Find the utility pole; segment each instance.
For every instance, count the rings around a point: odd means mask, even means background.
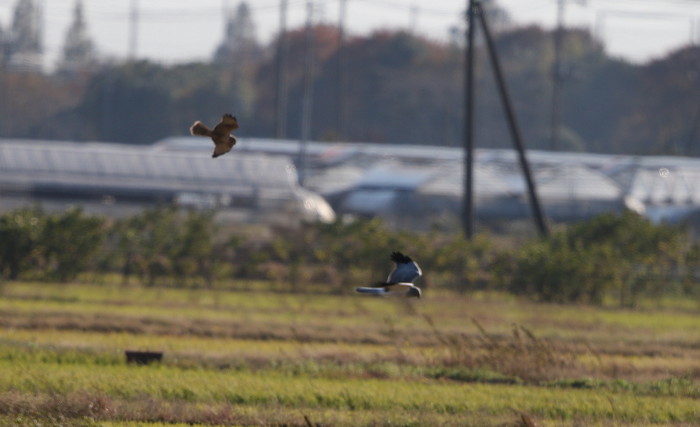
[[[467,30],[466,36],[467,36],[464,65],[465,69],[464,97],[465,101],[464,109],[465,113],[464,134],[464,187],[463,226],[465,237],[470,240],[473,236],[474,232],[473,183],[473,176],[474,146],[473,142],[474,134],[474,101],[475,97],[474,88],[474,75],[475,65],[474,44],[475,22],[474,15],[476,11],[473,3],[478,3],[478,0],[468,0],[466,12]]]
[[[314,36],[313,19],[314,6],[312,1],[307,1],[307,15],[305,33],[304,62],[303,77],[302,111],[301,138],[299,150],[298,169],[299,185],[303,187],[305,182],[307,161],[306,156],[307,147],[310,134],[312,117],[313,99]]]
[[[550,150],[555,151],[559,149],[559,144],[561,112],[561,84],[563,80],[562,59],[562,52],[564,33],[564,12],[566,0],[557,0],[557,26],[554,35],[554,59],[552,73],[552,88],[550,134]]]
[[[346,68],[345,43],[345,27],[347,0],[340,0],[339,8],[338,31],[338,44],[337,71],[336,78],[337,76],[336,88],[337,92],[336,107],[336,127],[339,139],[342,140],[347,137],[345,130],[346,110],[345,112],[346,102],[346,81],[347,77]]]
[[[514,145],[517,151],[523,174],[526,182],[529,199],[536,225],[541,236],[546,236],[548,233],[548,228],[540,205],[535,186],[525,152],[524,147],[512,105],[495,48],[494,44],[485,15],[479,5],[479,12],[477,15],[481,23],[498,88],[501,99],[506,115]]]
[[[529,199],[536,225],[540,234],[544,236],[548,234],[548,228],[539,201],[515,115],[489,28],[486,17],[479,0],[469,0],[467,10],[467,44],[465,52],[465,122],[464,126],[465,138],[465,146],[464,161],[465,165],[464,184],[464,208],[463,223],[465,236],[469,239],[473,236],[473,199],[474,125],[474,102],[475,98],[474,81],[475,62],[474,57],[474,39],[476,19],[480,22],[482,28],[503,108],[504,108],[509,127],[526,183]]]
[[[277,47],[276,80],[276,103],[275,107],[276,133],[276,137],[280,139],[286,138],[287,101],[287,72],[286,68],[287,64],[287,39],[286,28],[287,6],[287,0],[280,0],[280,12],[279,31]]]
[[[131,0],[130,19],[129,18],[130,25],[129,37],[128,54],[128,59],[131,61],[135,61],[137,52],[138,38],[138,31],[139,9],[138,0]]]
[[[6,65],[4,56],[4,52],[0,51],[0,137],[11,137],[10,128],[12,120],[10,113],[10,85],[7,81],[6,74]]]

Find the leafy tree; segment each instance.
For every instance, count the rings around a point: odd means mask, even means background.
[[[97,251],[101,244],[105,234],[103,229],[104,221],[96,216],[87,215],[79,208],[69,210],[61,215],[53,215],[48,217],[42,231],[40,243],[43,247],[47,266],[47,274],[51,277],[63,282],[74,279],[78,274],[87,270],[90,263],[96,259]]]
[[[4,137],[43,138],[56,138],[73,132],[68,123],[56,119],[62,112],[74,108],[81,100],[83,89],[80,84],[58,84],[51,76],[35,73],[6,72],[0,74],[0,120],[0,135]]]
[[[630,108],[617,124],[613,138],[620,146],[641,154],[699,154],[693,148],[693,142],[697,141],[697,121],[700,116],[700,108],[697,101],[700,97],[700,46],[688,46],[678,50],[666,58],[654,61],[640,69],[636,90],[627,93],[630,99]]]
[[[194,119],[214,121],[218,120],[223,112],[234,112],[248,130],[252,111],[249,99],[252,95],[248,86],[224,68],[200,64],[188,64],[168,68],[144,61],[119,66],[105,67],[92,78],[81,104],[72,112],[72,116],[81,120],[81,139],[137,143],[151,143],[174,134],[186,134]]]
[[[526,295],[537,300],[562,303],[581,302],[600,304],[608,291],[612,277],[611,265],[605,262],[606,248],[597,250],[583,246],[577,242],[568,242],[564,234],[556,234],[547,240],[529,244],[518,253],[515,270],[507,289],[514,294]]]
[[[145,61],[131,63],[119,68],[107,68],[96,76],[89,85],[84,103],[79,108],[80,114],[86,118],[86,124],[91,124],[96,132],[95,136],[104,140],[137,143],[149,143],[169,135],[171,127],[172,105],[170,94],[163,84],[165,71],[162,67]]]
[[[213,212],[202,213],[190,211],[178,232],[172,254],[173,272],[178,278],[187,279],[197,276],[203,278],[210,287],[213,282],[213,273],[212,275],[214,244],[214,216]]]
[[[314,117],[311,130],[312,138],[317,138],[319,128],[328,129],[328,121],[337,108],[330,103],[335,102],[333,86],[327,86],[322,82],[328,62],[337,48],[338,32],[336,28],[326,25],[317,25],[312,28],[314,43],[314,80],[315,88],[314,92],[312,117]],[[305,52],[305,41],[306,37],[304,29],[296,29],[285,34],[288,51],[288,62],[284,70],[288,83],[287,118],[288,128],[287,135],[291,138],[299,138],[301,130],[301,108],[303,89],[303,75]],[[257,68],[254,81],[256,89],[254,122],[250,124],[252,132],[257,135],[274,135],[275,124],[276,86],[276,66],[278,59],[275,55],[263,59]]]
[[[679,229],[663,225],[654,225],[644,218],[632,212],[621,214],[603,214],[591,220],[553,234],[546,239],[525,245],[516,256],[511,278],[508,283],[508,290],[514,293],[527,295],[540,300],[552,302],[581,302],[601,304],[612,291],[617,292],[621,306],[632,306],[641,295],[657,295],[664,292],[663,287],[670,284],[668,280],[657,280],[662,277],[669,278],[678,265],[683,262],[684,240]]]
[[[436,234],[422,239],[419,245],[415,246],[417,250],[416,257],[422,260],[421,264],[425,266],[426,276],[423,283],[431,284],[439,284],[446,288],[461,291],[467,291],[487,288],[492,280],[491,271],[497,252],[491,239],[484,235],[479,235],[470,240],[466,240],[462,235],[448,235]]]
[[[35,266],[41,255],[41,250],[39,243],[45,221],[44,215],[41,209],[37,207],[32,207],[8,212],[0,217],[0,275],[11,280],[18,279],[21,274]]]
[[[169,276],[173,268],[171,256],[174,252],[177,237],[174,231],[178,229],[177,212],[173,207],[158,207],[154,209],[147,210],[132,218],[128,227],[134,233],[128,238],[136,244],[136,253],[131,255],[127,262],[131,262],[135,259],[138,260],[137,267],[139,276],[143,278],[147,284],[151,286],[156,284],[157,279]]]
[[[105,66],[86,83],[78,79],[65,79],[62,73],[52,76],[18,72],[10,67],[0,78],[0,133],[4,136],[149,143],[174,134],[184,135],[194,119],[217,120],[224,111],[236,114],[242,125],[241,134],[262,137],[274,135],[276,96],[274,43],[261,47],[256,43],[250,9],[243,2],[231,17],[226,37],[215,62],[166,66],[143,62]],[[314,87],[312,139],[331,139],[338,135],[338,110],[342,101],[347,124],[342,138],[357,141],[451,145],[462,143],[463,54],[458,43],[445,45],[406,32],[384,31],[348,38],[340,51],[337,28],[329,25],[314,26]],[[568,30],[564,42],[566,79],[562,89],[562,149],[641,154],[657,153],[696,154],[693,143],[700,135],[697,74],[700,47],[690,45],[647,65],[635,65],[607,56],[603,45],[584,30]],[[505,18],[495,40],[527,148],[549,148],[551,72],[553,63],[552,33],[535,26],[513,28]],[[477,104],[476,139],[480,146],[492,148],[511,147],[510,137],[483,45],[477,48]],[[293,138],[300,136],[303,63],[304,29],[295,29],[285,34],[289,42],[289,60],[285,70],[289,84],[288,135]],[[12,52],[20,45],[37,52],[39,29],[32,26],[39,13],[34,0],[18,0],[12,29],[5,34]],[[68,31],[65,56],[76,58],[91,50],[79,1],[72,29]],[[343,100],[338,100],[338,62],[342,56],[347,67]],[[485,8],[498,10],[497,4],[485,1]]]
[[[564,119],[566,124],[577,132],[585,142],[585,150],[603,153],[639,152],[640,146],[629,147],[620,145],[615,135],[620,123],[625,119],[633,105],[633,99],[628,95],[637,91],[640,75],[640,71],[638,67],[621,60],[602,58],[593,62],[598,65],[587,67],[566,84],[565,93],[568,107],[564,112]],[[569,107],[576,104],[576,108]]]
[[[695,241],[685,254],[684,264],[686,268],[682,278],[681,287],[682,294],[696,297],[700,297],[700,241]]]

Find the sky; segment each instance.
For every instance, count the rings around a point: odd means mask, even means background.
[[[636,63],[642,63],[663,56],[671,50],[690,43],[700,44],[700,0],[498,0],[499,4],[507,10],[516,25],[537,24],[551,29],[556,23],[558,1],[564,1],[564,25],[589,28],[595,36],[603,40],[609,54]],[[124,59],[130,51],[132,5],[137,5],[138,17],[135,57],[167,63],[176,63],[210,59],[223,37],[225,10],[234,11],[240,0],[82,0],[89,31],[102,58]],[[349,35],[362,35],[378,29],[407,29],[436,40],[448,40],[450,28],[463,26],[462,18],[467,0],[346,0],[346,28]],[[76,0],[38,0],[44,7],[46,68],[54,66],[60,53]],[[279,31],[279,0],[248,0],[256,26],[258,39],[265,44]],[[334,24],[338,22],[340,0],[314,0],[314,21]],[[308,0],[288,0],[288,28],[304,26]],[[0,27],[7,31],[11,23],[12,12],[18,0],[0,0]]]

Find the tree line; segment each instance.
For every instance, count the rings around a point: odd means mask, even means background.
[[[391,230],[376,219],[328,224],[305,224],[298,228],[273,229],[271,233],[221,228],[215,224],[213,212],[181,211],[171,207],[154,208],[130,217],[118,220],[86,214],[78,208],[59,213],[47,213],[37,206],[8,212],[0,216],[0,278],[7,280],[35,280],[69,282],[75,280],[98,282],[109,276],[124,285],[189,287],[200,288],[234,288],[253,281],[263,281],[269,288],[293,292],[351,292],[355,286],[374,282],[386,275],[392,266],[387,255],[396,250],[404,251],[419,262],[425,274],[418,283],[429,293],[432,288],[458,292],[485,290],[503,291],[540,301],[564,303],[611,304],[633,306],[643,299],[667,297],[700,298],[700,243],[691,241],[682,228],[654,224],[634,213],[606,214],[555,232],[545,239],[535,238],[517,244],[500,242],[498,237],[481,235],[469,241],[458,235],[436,231],[421,233]]]
[[[303,28],[285,32],[286,60],[283,66],[287,91],[278,91],[280,55],[277,39],[265,47],[235,28],[235,21],[227,27],[228,37],[210,62],[164,65],[147,61],[102,64],[82,70],[47,74],[23,72],[0,66],[0,137],[9,137],[119,142],[143,144],[174,135],[186,135],[193,120],[216,121],[224,111],[234,113],[241,123],[240,136],[277,137],[278,111],[285,111],[286,138],[300,138],[306,35]],[[462,144],[463,72],[463,42],[437,42],[403,31],[382,31],[348,38],[340,45],[338,28],[327,24],[312,27],[314,44],[311,139],[326,141],[351,141],[458,146]],[[698,155],[696,144],[700,138],[700,46],[687,46],[647,64],[635,65],[607,55],[604,46],[585,29],[567,30],[564,47],[560,150],[607,153]],[[505,26],[496,35],[496,42],[527,148],[550,149],[550,104],[554,56],[551,32],[536,26],[520,27]],[[512,147],[484,46],[479,43],[476,62],[477,90],[476,145],[491,148]],[[278,110],[278,98],[284,93],[284,109]],[[84,37],[74,37],[86,47]]]

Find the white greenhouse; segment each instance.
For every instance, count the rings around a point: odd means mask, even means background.
[[[209,151],[183,153],[155,150],[149,147],[96,143],[70,143],[47,141],[0,141],[0,198],[3,210],[24,204],[39,202],[46,206],[72,204],[79,204],[90,210],[108,213],[128,213],[148,205],[171,203],[196,208],[216,208],[222,212],[250,218],[268,219],[273,217],[328,221],[334,220],[334,212],[321,196],[298,186],[294,165],[286,158],[258,153],[237,153],[213,160]]]

